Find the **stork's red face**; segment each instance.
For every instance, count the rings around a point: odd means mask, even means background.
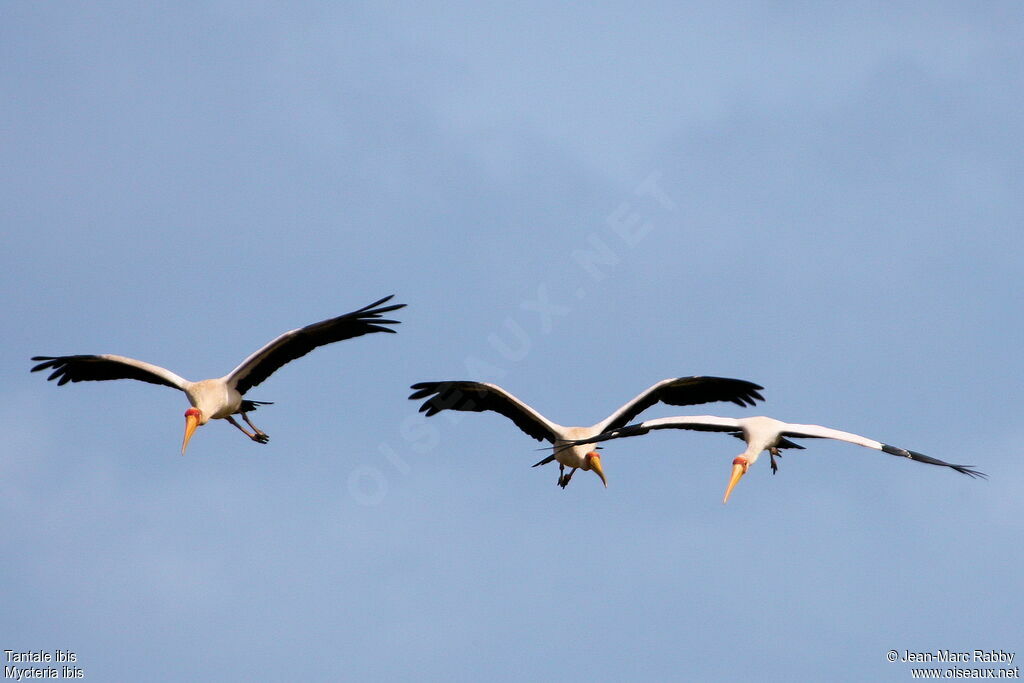
[[[744,456],[740,456],[734,459],[732,473],[728,486],[722,502],[726,504],[733,489],[740,479],[747,471],[749,467],[749,462]]]
[[[591,452],[586,454],[585,459],[589,469],[594,471],[600,478],[607,489],[607,482],[602,468],[600,455],[596,452]]]
[[[200,425],[202,413],[198,408],[190,408],[184,412],[186,422],[184,438],[182,446],[182,455],[184,455],[188,444],[196,428]]]

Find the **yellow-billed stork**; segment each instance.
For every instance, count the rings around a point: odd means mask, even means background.
[[[381,318],[382,314],[402,308],[405,304],[382,305],[393,297],[388,296],[358,310],[283,333],[252,354],[224,377],[191,382],[164,368],[139,360],[112,354],[32,357],[32,361],[41,361],[32,371],[53,370],[47,380],[57,380],[59,386],[70,382],[133,379],[179,389],[185,393],[192,407],[185,411],[186,426],[181,451],[183,455],[196,428],[212,419],[225,419],[257,443],[267,443],[269,437],[251,422],[247,413],[268,402],[244,400],[243,395],[284,365],[324,345],[376,332],[394,333],[393,329],[384,326],[400,322]],[[250,433],[233,418],[233,414],[241,414],[243,420],[254,430]]]
[[[775,458],[780,455],[779,449],[784,448],[804,449],[788,438],[825,438],[847,442],[928,464],[948,467],[971,477],[985,477],[984,473],[977,471],[971,466],[953,464],[912,451],[886,444],[863,436],[818,425],[786,423],[769,417],[761,416],[734,418],[704,415],[659,418],[610,430],[596,437],[564,441],[563,448],[579,448],[596,443],[619,438],[643,435],[653,430],[668,429],[680,429],[724,432],[743,439],[747,445],[747,449],[733,460],[731,476],[722,503],[727,502],[734,487],[763,451],[767,450],[771,458],[771,468],[774,475],[778,468]]]
[[[576,470],[593,471],[608,486],[600,456],[595,449],[567,444],[593,437],[626,424],[641,412],[660,402],[670,405],[691,405],[728,400],[740,406],[751,406],[763,398],[759,392],[763,387],[744,380],[714,377],[691,376],[663,380],[645,390],[603,420],[589,427],[566,427],[550,421],[530,406],[495,384],[467,381],[424,382],[412,385],[411,400],[427,399],[418,410],[429,417],[445,409],[479,412],[494,411],[509,419],[524,432],[538,441],[547,441],[553,445],[553,454],[537,463],[534,467],[558,460],[560,473],[557,484],[564,489]],[[567,475],[565,467],[571,468]]]

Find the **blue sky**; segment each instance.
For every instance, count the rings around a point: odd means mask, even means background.
[[[887,650],[1021,650],[1023,429],[1019,408],[1022,288],[1024,12],[1017,3],[689,3],[594,3],[588,8],[532,3],[223,3],[7,3],[0,9],[1,289],[5,295],[0,502],[4,523],[0,649],[73,650],[88,680],[552,679],[909,680],[910,665],[885,661]],[[778,477],[759,461],[723,507],[720,501],[739,442],[715,434],[659,433],[606,445],[607,491],[590,475],[558,490],[554,467],[531,469],[538,445],[497,414],[418,416],[407,387],[418,380],[495,380],[560,424],[592,424],[656,380],[692,373],[746,378],[766,386],[764,408],[713,405],[689,413],[756,414],[841,428],[988,472],[985,482],[834,442],[784,456]],[[325,347],[281,370],[249,396],[276,402],[253,417],[272,439],[259,447],[222,422],[201,428],[182,459],[183,395],[132,381],[56,387],[27,372],[32,354],[119,353],[161,364],[190,379],[219,376],[279,332],[355,309],[391,292],[404,304],[399,331]],[[650,417],[688,411],[655,407]]]

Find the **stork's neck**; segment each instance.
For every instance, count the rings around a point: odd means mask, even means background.
[[[744,459],[747,463],[748,467],[758,460],[760,454],[768,447],[756,449],[752,447],[748,447],[747,450],[738,457],[740,459]]]

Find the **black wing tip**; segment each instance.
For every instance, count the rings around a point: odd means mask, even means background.
[[[744,380],[731,379],[727,378],[719,378],[724,380],[743,391],[738,397],[732,401],[742,407],[754,407],[758,401],[765,401],[763,396],[760,392],[765,388],[757,384]]]
[[[392,294],[382,298],[357,310],[356,313],[378,314],[400,309],[408,305],[403,303],[377,308],[382,304],[388,302],[396,295]]]
[[[366,333],[377,333],[379,332],[396,334],[396,330],[389,328],[380,326],[379,323],[384,323],[391,322],[396,324],[400,324],[399,321],[379,321],[375,320],[373,324],[366,325]]]
[[[401,321],[386,319],[380,319],[381,315],[404,308],[408,305],[403,303],[386,306],[379,306],[392,299],[394,295],[390,295],[385,297],[352,312],[344,314],[333,320],[356,320],[367,323],[372,322],[376,324],[400,324]],[[376,328],[371,331],[394,331],[384,328]]]
[[[418,409],[418,412],[423,413],[425,417],[431,417],[447,409],[459,409],[450,405],[445,405],[441,400],[441,392],[425,391],[422,392],[417,392],[409,396],[409,400],[417,400],[427,398]]]
[[[58,385],[66,384],[71,379],[68,373],[68,362],[70,357],[58,357],[36,356],[30,359],[34,361],[44,361],[32,367],[30,372],[34,372],[53,369],[53,371],[46,379],[49,381],[58,380]]]
[[[415,391],[409,396],[409,400],[417,400],[435,394],[440,393],[445,382],[420,382],[410,386],[410,389]]]
[[[973,465],[964,465],[948,463],[932,463],[935,464],[942,464],[960,473],[976,479],[988,479],[988,475],[985,473],[975,469]]]
[[[363,307],[360,311],[369,309],[380,305],[392,299],[396,295],[392,294],[384,297],[378,300]]]
[[[763,401],[765,400],[761,394],[756,391],[751,391],[744,395],[740,395],[729,400],[740,407],[752,407],[756,406],[758,400]]]
[[[953,469],[972,478],[987,480],[989,478],[987,474],[976,469],[972,466],[960,465],[950,465]]]
[[[882,444],[882,450],[887,453],[892,455],[909,458],[909,459],[928,464],[947,467],[972,478],[988,479],[988,475],[976,469],[971,465],[962,465],[950,463],[925,455],[921,453],[904,449],[886,444]]]
[[[460,385],[468,384],[468,381],[450,380],[445,381],[437,381],[419,382],[409,386],[415,393],[408,398],[412,399],[423,398],[431,394],[440,394],[445,392]]]
[[[381,319],[373,315],[360,315],[355,321],[366,324],[368,329],[375,331],[394,331],[384,327],[379,327],[382,325],[386,325],[401,324],[401,321],[386,319]]]
[[[415,391],[407,398],[410,400],[418,400],[426,398],[427,400],[418,408],[418,412],[424,413],[425,417],[431,417],[445,408],[435,405],[435,401],[445,389],[444,385],[448,382],[420,382],[409,386]]]
[[[372,318],[377,319],[381,314],[390,312],[401,308],[406,305],[403,304],[394,306],[371,310],[361,314],[359,318]],[[390,320],[376,320],[376,322],[394,324],[400,323],[402,321]]]
[[[30,372],[34,372],[49,369],[53,369],[56,371],[47,379],[52,380],[61,373],[67,373],[71,364],[78,362],[101,360],[101,356],[86,354],[81,354],[77,355],[57,356],[32,356],[31,361],[43,361],[31,368]]]
[[[738,387],[742,387],[752,392],[757,391],[764,390],[764,387],[756,383],[741,379],[715,376],[691,376],[678,378],[680,380],[692,380],[711,381],[728,383]]]
[[[975,478],[988,479],[988,475],[974,468],[974,465],[964,465],[948,463],[914,451],[907,451],[912,459],[931,464],[939,465],[948,467],[962,474]]]
[[[39,363],[31,368],[30,372],[36,372],[53,367],[60,363],[60,358],[38,356],[30,358],[33,361],[44,361]]]
[[[760,385],[746,380],[716,376],[685,376],[669,380],[671,384],[682,386],[704,386],[705,394],[702,398],[690,399],[692,402],[672,405],[692,405],[722,401],[730,402],[741,407],[754,407],[757,402],[766,400],[760,392],[765,389]]]

